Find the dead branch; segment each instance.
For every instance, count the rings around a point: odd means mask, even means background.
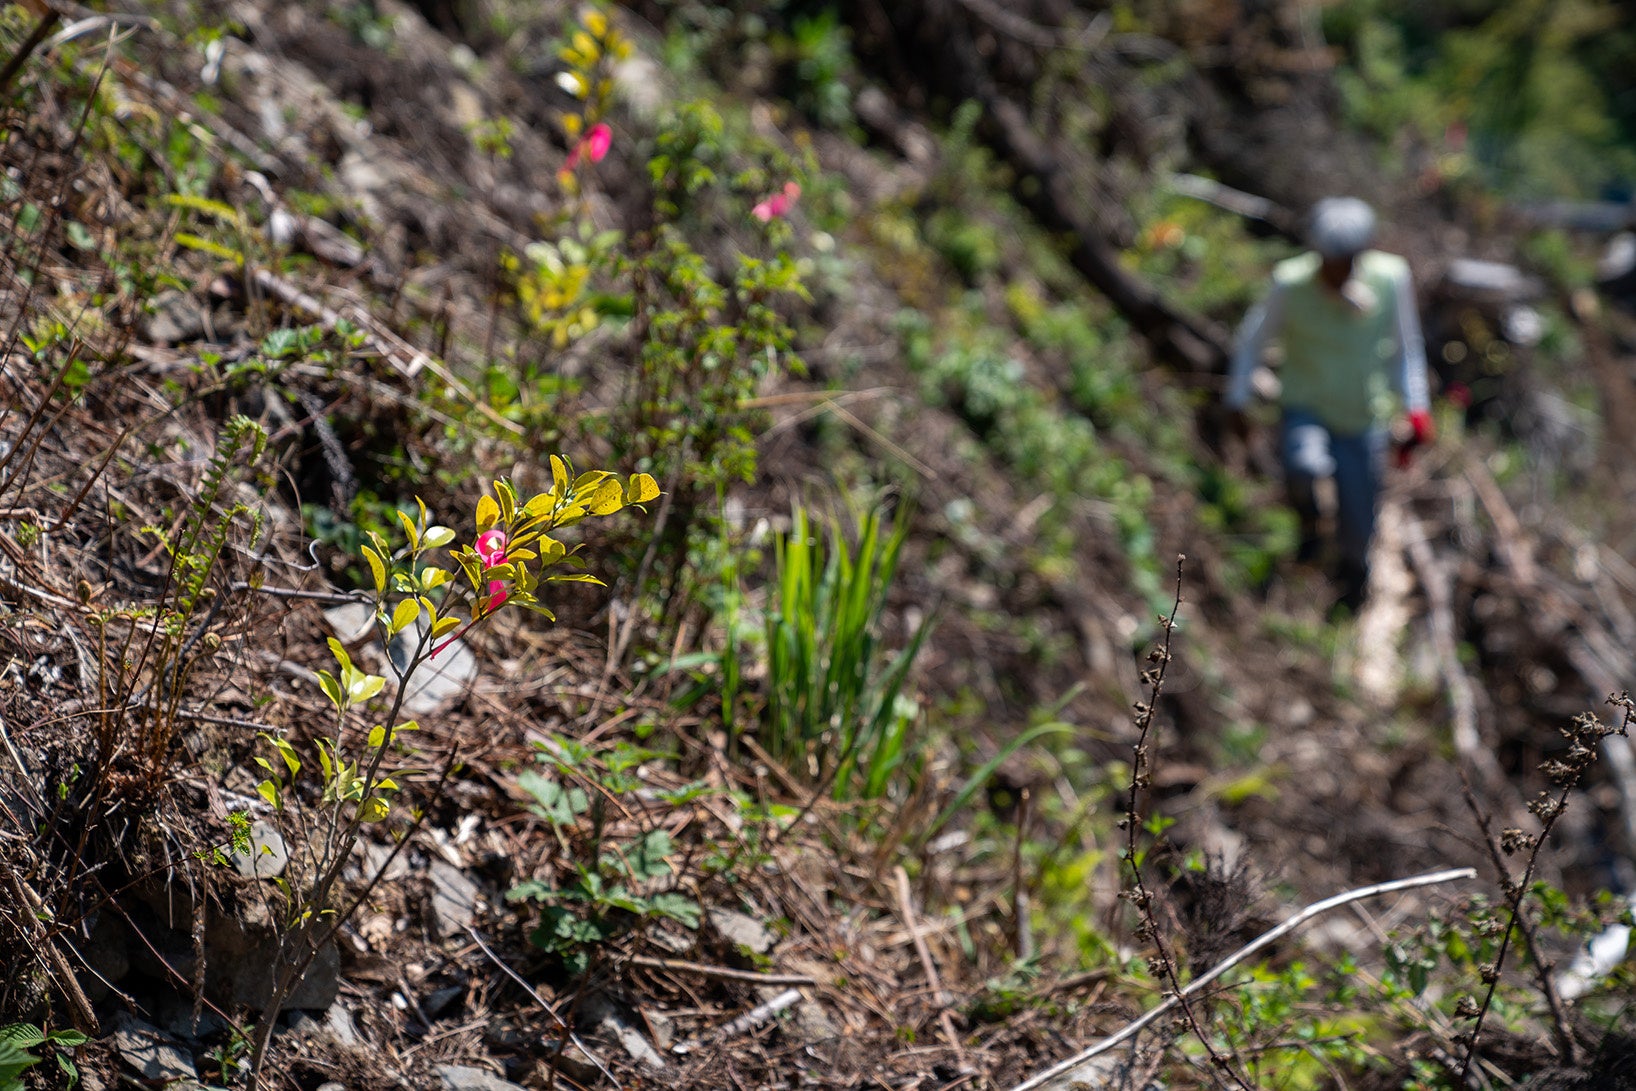
[[[1452,604],[1452,577],[1447,568],[1434,554],[1423,525],[1405,510],[1404,515],[1404,546],[1426,595],[1431,639],[1448,696],[1455,749],[1463,762],[1475,769],[1486,790],[1494,790],[1505,783],[1504,775],[1491,750],[1483,744],[1478,722],[1476,692],[1459,659],[1457,633]]]
[[[749,982],[764,986],[813,987],[817,984],[816,979],[806,975],[764,973],[704,964],[683,960],[634,955],[627,960],[633,965],[708,978]]]
[[[798,989],[791,988],[737,1017],[716,1030],[689,1042],[679,1043],[672,1047],[672,1053],[683,1054],[692,1052],[713,1041],[723,1041],[748,1032],[784,1010],[801,1001],[802,995]]]

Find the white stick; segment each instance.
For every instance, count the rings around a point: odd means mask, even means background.
[[[798,1003],[803,998],[800,990],[792,988],[780,993],[773,998],[725,1024],[715,1031],[699,1039],[678,1044],[672,1047],[672,1053],[685,1054],[696,1050],[709,1041],[725,1041],[747,1032],[782,1011]]]
[[[1390,881],[1341,893],[1306,907],[1256,939],[1192,982],[1185,988],[1118,1032],[1042,1073],[1014,1087],[1010,1091],[1032,1091],[1058,1076],[1131,1038],[1182,1000],[1200,990],[1255,953],[1314,918],[1332,909],[1366,898],[1407,889],[1476,877],[1475,868],[1466,867],[1435,872],[1414,877]]]

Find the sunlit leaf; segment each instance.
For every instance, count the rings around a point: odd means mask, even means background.
[[[370,545],[362,545],[361,550],[370,567],[375,587],[378,594],[384,594],[386,587],[386,568],[382,558]]]
[[[390,629],[392,633],[400,632],[412,624],[419,618],[421,611],[421,604],[417,598],[406,598],[394,608]]]

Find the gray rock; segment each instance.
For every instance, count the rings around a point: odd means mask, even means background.
[[[633,1059],[654,1070],[664,1069],[668,1067],[667,1063],[645,1036],[626,1016],[623,1010],[604,997],[598,996],[585,1003],[584,1017],[592,1024],[596,1031],[617,1041]]]
[[[422,663],[408,681],[403,707],[404,714],[411,718],[425,717],[449,707],[462,697],[477,677],[478,666],[475,654],[459,637],[449,637],[447,646],[434,658]],[[419,629],[424,626],[423,622],[416,626],[413,635],[407,630],[394,639],[389,649],[393,660],[400,668],[407,665],[419,640]]]
[[[351,646],[363,640],[373,632],[375,625],[375,612],[368,604],[360,602],[349,602],[331,607],[323,611],[323,617],[343,645]]]
[[[754,918],[736,911],[714,907],[707,912],[712,926],[723,939],[758,956],[769,954],[776,942],[776,936],[760,922]]]
[[[486,1070],[475,1067],[445,1064],[434,1066],[434,1072],[440,1080],[442,1091],[524,1091],[519,1086],[501,1078]]]
[[[272,824],[264,820],[253,821],[249,834],[249,843],[246,849],[232,853],[233,865],[242,877],[270,879],[282,874],[289,862],[289,854],[283,837]]]
[[[351,1015],[343,1001],[337,999],[324,1014],[322,1019],[317,1018],[307,1011],[293,1011],[289,1017],[290,1030],[299,1036],[326,1039],[345,1047],[355,1046],[358,1042],[357,1030]]]
[[[206,332],[208,312],[200,302],[184,292],[172,290],[158,294],[152,301],[153,312],[143,323],[144,332],[151,342],[174,344],[195,340]]]
[[[148,1080],[170,1081],[183,1079],[195,1081],[197,1074],[192,1055],[179,1047],[157,1028],[123,1011],[115,1016],[111,1041],[126,1065]]]
[[[473,923],[476,917],[480,888],[477,883],[458,868],[440,859],[435,858],[430,862],[429,873],[433,888],[431,901],[435,928],[440,936],[446,937],[460,932]]]

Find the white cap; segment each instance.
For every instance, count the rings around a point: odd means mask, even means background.
[[[1376,218],[1373,209],[1362,200],[1350,197],[1333,197],[1320,200],[1313,208],[1310,221],[1309,240],[1313,249],[1326,259],[1351,257],[1368,248],[1374,237]]]

